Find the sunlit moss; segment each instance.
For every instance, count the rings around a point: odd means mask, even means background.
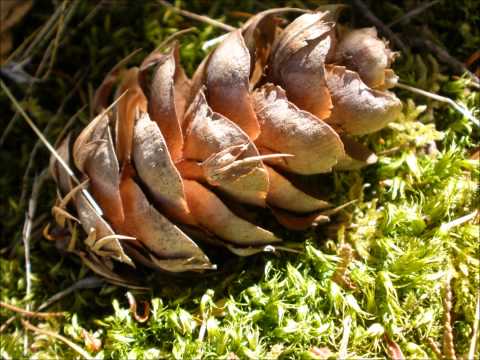
[[[466,353],[469,344],[480,273],[478,236],[479,228],[472,220],[450,228],[451,222],[473,212],[479,206],[478,163],[468,157],[478,141],[479,132],[472,123],[445,105],[400,92],[404,105],[402,116],[382,131],[364,139],[379,155],[378,163],[363,170],[327,175],[332,184],[332,201],[337,204],[356,199],[357,203],[336,217],[331,225],[305,234],[288,233],[288,238],[303,251],[298,255],[279,252],[239,260],[222,274],[209,277],[186,279],[158,278],[152,291],[134,295],[151,303],[150,318],[146,324],[137,323],[130,314],[124,289],[106,285],[98,289],[85,289],[67,297],[52,307],[70,313],[65,319],[50,319],[39,324],[64,335],[88,350],[84,330],[102,341],[101,349],[90,353],[97,358],[260,359],[295,358],[316,359],[314,348],[328,348],[335,357],[345,331],[345,318],[352,319],[347,350],[349,357],[385,357],[385,335],[397,342],[408,358],[432,358],[432,353],[427,344],[428,337],[441,343],[443,327],[442,291],[446,273],[453,268],[454,315],[454,334],[459,353]],[[69,84],[63,73],[73,73],[88,62],[89,72],[86,88],[94,89],[112,65],[136,48],[143,48],[139,59],[178,29],[195,26],[196,31],[180,38],[182,62],[190,75],[206,53],[200,48],[204,41],[222,34],[218,29],[189,21],[153,3],[126,7],[120,2],[97,18],[76,37],[69,39],[59,59],[57,77],[44,83],[31,99],[22,104],[43,127],[49,122]],[[21,233],[24,210],[18,202],[18,180],[24,172],[15,170],[0,180],[8,207],[2,209],[5,239],[1,239],[2,248],[16,242],[11,259],[0,259],[1,284],[0,300],[19,306],[29,303],[36,307],[57,292],[88,275],[88,271],[75,259],[61,256],[53,244],[44,240],[32,243],[33,296],[26,300]],[[480,95],[472,89],[465,78],[451,80],[431,55],[404,57],[398,68],[402,81],[434,91],[440,91],[465,104],[477,115],[480,108]],[[182,3],[193,11],[224,19],[235,25],[244,20],[232,15],[231,9],[254,12],[274,4],[248,1],[233,5],[221,0],[208,10],[202,0]],[[68,346],[49,337],[29,333],[30,353],[40,358],[72,358],[76,354]],[[1,335],[0,356],[14,359],[23,357],[23,328],[16,319]],[[337,250],[342,242],[350,244],[355,253],[347,265],[346,273],[353,287],[347,289],[332,278],[341,259]],[[23,169],[28,161],[33,140],[23,126],[13,132],[18,167]],[[467,23],[463,20],[453,41],[465,40],[460,53],[475,49],[478,31],[470,37]],[[88,94],[82,89],[81,96],[70,104],[70,115],[87,102]],[[386,16],[400,16],[402,7],[390,3],[382,5]],[[463,1],[467,20],[478,21],[478,14],[471,11],[473,1]],[[51,137],[59,133],[68,116],[55,117]],[[89,2],[79,2],[76,16],[83,19],[91,9]],[[440,17],[431,24],[438,33],[448,21]],[[42,211],[48,212],[54,188],[42,203]],[[0,322],[5,322],[13,313],[0,308]],[[1,154],[0,159],[11,161],[13,146]],[[38,168],[47,164],[47,153],[42,153]],[[455,5],[443,4],[441,12]],[[309,5],[293,1],[290,5]],[[89,121],[85,113],[80,122]]]

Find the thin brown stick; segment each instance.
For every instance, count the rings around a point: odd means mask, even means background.
[[[92,276],[81,279],[72,285],[65,289],[57,293],[51,297],[45,302],[38,307],[39,311],[44,309],[68,295],[77,290],[83,289],[87,289],[99,287],[104,285],[105,281],[96,276]]]
[[[54,338],[63,342],[84,358],[87,359],[91,358],[91,355],[89,353],[73,342],[65,337],[57,333],[47,330],[39,328],[33,325],[25,320],[21,320],[23,326],[27,329],[33,332],[49,336]]]
[[[451,313],[452,309],[452,300],[451,279],[452,275],[450,270],[447,274],[447,277],[445,281],[445,286],[443,302],[444,314],[444,326],[443,341],[442,348],[444,357],[451,360],[456,360],[456,356],[454,344],[454,338],[453,334]]]
[[[82,84],[87,74],[85,73],[79,76],[75,76],[76,80],[74,79],[76,82],[71,90],[63,99],[54,116],[51,117],[48,122],[43,131],[46,137],[55,123],[61,115],[66,105],[75,94]],[[30,154],[29,160],[22,179],[22,188],[19,203],[21,207],[24,204],[28,186],[28,181],[32,167],[33,167],[36,156],[41,147],[41,141],[37,140]]]
[[[16,318],[16,316],[13,316],[9,318],[1,325],[3,326],[0,326],[0,335]]]
[[[44,144],[50,152],[64,169],[66,172],[76,184],[80,184],[80,182],[70,167],[49,142],[35,124],[18,102],[4,82],[0,78],[0,86],[6,94],[15,107],[22,116],[27,123]],[[86,197],[87,201],[91,204],[98,216],[102,216],[103,212],[90,193],[87,189],[82,189],[82,194]],[[105,116],[128,91],[124,91],[107,109],[106,109],[98,116]]]
[[[235,27],[228,25],[204,15],[196,14],[186,10],[180,9],[174,6],[168,2],[164,0],[157,0],[157,2],[164,6],[181,15],[190,18],[222,29],[229,32],[234,31],[237,29]]]
[[[431,338],[427,338],[427,344],[439,360],[443,359],[443,356],[441,351],[437,343]]]
[[[480,290],[477,294],[477,298],[475,315],[472,327],[472,332],[468,355],[468,359],[474,359],[476,353],[476,349],[478,341],[479,330],[480,316]]]
[[[456,110],[473,122],[476,126],[480,127],[480,122],[473,114],[470,110],[463,106],[457,103],[453,100],[449,98],[417,88],[401,83],[397,83],[395,86],[430,98],[438,101],[446,103],[452,106]]]
[[[421,49],[426,49],[431,52],[434,53],[439,60],[450,67],[453,71],[461,75],[464,74],[468,75],[469,78],[478,85],[480,83],[480,79],[473,73],[460,61],[451,56],[448,51],[443,48],[432,41],[427,39],[421,38],[413,38],[408,41],[413,47],[417,47]]]
[[[411,19],[411,18],[420,14],[429,8],[435,5],[441,1],[439,0],[436,0],[428,2],[422,4],[415,8],[409,11],[397,19],[387,24],[388,27],[391,27],[397,24],[405,21]]]
[[[41,318],[46,319],[52,317],[64,317],[66,313],[60,312],[39,312],[31,311],[18,307],[14,305],[10,304],[0,301],[0,307],[2,307],[12,311],[20,314],[23,316],[28,317]]]
[[[24,247],[25,268],[26,286],[26,298],[30,300],[31,292],[31,272],[30,249],[30,242],[33,219],[34,219],[37,207],[37,202],[40,190],[47,176],[48,172],[44,170],[41,174],[37,176],[34,180],[31,197],[28,204],[28,208],[26,213],[22,236]],[[25,332],[24,343],[24,355],[28,354],[27,353],[28,343],[28,337]],[[26,311],[30,311],[31,307],[28,303]]]

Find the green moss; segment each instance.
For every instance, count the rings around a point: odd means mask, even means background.
[[[318,357],[312,349],[328,347],[334,355],[338,353],[345,329],[346,319],[352,319],[347,349],[349,357],[386,357],[384,334],[397,342],[407,358],[432,358],[433,354],[427,344],[428,337],[441,344],[443,328],[442,290],[447,271],[453,271],[454,333],[457,352],[461,354],[468,351],[480,273],[478,235],[480,226],[470,221],[452,227],[452,221],[479,209],[478,163],[468,158],[478,142],[479,132],[469,121],[445,105],[398,91],[405,105],[403,115],[387,128],[364,139],[379,155],[378,163],[363,170],[325,175],[323,179],[337,205],[357,198],[357,203],[337,216],[332,224],[304,233],[287,233],[286,237],[303,251],[300,255],[281,252],[233,260],[224,265],[219,274],[192,279],[155,276],[154,289],[146,293],[134,293],[136,299],[150,302],[150,319],[141,325],[129,313],[125,289],[104,284],[100,289],[83,289],[57,302],[47,310],[68,311],[66,319],[30,320],[67,337],[100,358],[247,358],[256,359],[297,358],[314,359]],[[156,2],[136,3],[117,1],[103,6],[99,13],[74,34],[66,32],[50,77],[33,88],[32,96],[22,103],[41,128],[53,121],[47,136],[53,142],[69,118],[83,105],[87,105],[92,92],[112,66],[136,48],[143,48],[131,63],[137,62],[164,39],[178,30],[194,26],[196,31],[180,38],[182,61],[190,75],[206,53],[200,49],[203,42],[221,34],[220,30],[190,21],[159,6]],[[53,295],[90,274],[75,258],[63,257],[52,243],[38,236],[42,227],[50,220],[49,209],[53,201],[55,187],[50,183],[42,192],[37,213],[47,216],[34,230],[32,245],[32,296],[26,299],[21,235],[25,206],[19,199],[23,175],[36,139],[22,121],[17,122],[0,154],[0,163],[10,165],[0,178],[1,208],[0,268],[1,274],[0,300],[19,306],[36,308]],[[479,114],[480,97],[463,78],[456,79],[428,53],[402,59],[397,68],[403,81],[450,96]],[[478,16],[473,1],[462,1],[465,7],[444,3],[435,6],[439,14],[452,12],[456,19],[428,14],[421,19],[437,37],[461,60],[478,48]],[[237,17],[232,11],[256,12],[275,3],[245,1],[240,3],[194,1],[182,4],[191,10],[238,25],[244,18]],[[53,338],[29,333],[30,346],[26,355],[42,358],[69,358],[76,355],[71,348]],[[22,358],[24,329],[17,319],[1,333],[0,354],[6,358]],[[341,260],[338,250],[341,243],[352,244],[355,257],[348,265],[347,275],[354,287],[347,290],[331,279]],[[27,18],[26,26],[16,30],[19,39],[44,22],[53,9],[36,5]],[[406,0],[402,6],[385,4],[373,9],[386,22],[404,13],[411,4]],[[88,2],[78,2],[68,29],[82,22],[94,6]],[[55,115],[65,95],[74,85],[73,75],[85,75],[84,81],[59,114]],[[35,159],[34,173],[48,164],[48,154],[42,147]],[[95,352],[83,331],[102,341],[101,349]],[[72,128],[78,130],[90,119],[86,110]],[[13,313],[0,307],[0,322],[5,322]],[[280,5],[315,6],[313,2],[292,2]],[[32,70],[42,54],[37,53],[26,70]],[[3,93],[0,98],[3,110],[10,107]],[[12,86],[20,99],[26,89]],[[2,113],[4,125],[10,119]],[[438,149],[432,152],[433,141]]]

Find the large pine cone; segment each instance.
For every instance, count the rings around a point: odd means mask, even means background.
[[[228,247],[234,254],[247,255],[282,241],[270,231],[254,224],[232,210],[234,202],[269,208],[280,223],[289,228],[300,229],[312,225],[330,204],[305,192],[291,181],[291,174],[310,175],[361,166],[375,160],[375,155],[348,136],[377,132],[401,112],[401,102],[388,88],[395,84],[396,76],[390,68],[394,55],[372,28],[340,32],[330,12],[311,12],[303,14],[281,31],[276,25],[273,10],[255,15],[241,29],[231,32],[202,63],[190,81],[179,64],[178,48],[173,44],[169,52],[152,52],[140,66],[126,70],[120,64],[110,72],[97,91],[95,101],[98,116],[80,133],[71,150],[68,137],[57,150],[67,163],[73,163],[86,182],[75,188],[65,169],[57,161],[52,161],[52,171],[63,199],[55,212],[59,223],[75,218],[60,209],[71,199],[75,207],[77,220],[87,233],[86,251],[78,252],[89,267],[113,280],[109,258],[133,265],[137,263],[172,272],[213,268],[211,262],[191,236]],[[109,95],[116,85],[115,105],[107,111]]]

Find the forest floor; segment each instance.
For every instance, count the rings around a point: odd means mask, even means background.
[[[283,232],[284,240],[299,253],[281,251],[228,260],[214,275],[175,277],[152,273],[151,290],[140,291],[114,286],[100,280],[77,258],[64,253],[42,235],[45,226],[53,220],[50,210],[55,198],[55,184],[45,175],[49,154],[2,90],[0,94],[1,115],[0,164],[4,169],[0,178],[0,355],[1,359],[38,358],[42,359],[83,357],[124,359],[191,358],[255,359],[400,358],[479,358],[479,288],[480,284],[479,205],[479,126],[448,104],[403,89],[393,89],[404,103],[402,116],[379,133],[362,137],[379,156],[378,162],[362,170],[334,173],[313,178],[327,188],[332,203],[338,205],[357,200],[332,219],[331,223],[306,232]],[[39,1],[12,30],[13,52],[0,69],[1,77],[48,140],[54,143],[69,129],[77,133],[90,120],[89,105],[94,90],[113,66],[133,50],[141,49],[130,62],[137,63],[169,35],[192,26],[195,30],[180,37],[182,63],[190,75],[205,55],[203,43],[224,33],[222,29],[184,17],[153,0]],[[480,6],[477,0],[404,2],[352,1],[340,20],[354,27],[372,26],[371,13],[399,37],[407,49],[394,65],[402,83],[450,98],[468,109],[476,118],[480,117],[479,84],[463,71],[480,72]],[[237,27],[253,13],[273,7],[288,6],[316,9],[320,1],[177,1],[175,5]],[[129,303],[139,303],[135,317]],[[23,235],[30,234],[26,248]],[[367,4],[370,14],[358,4]],[[143,323],[144,305],[148,319]]]

